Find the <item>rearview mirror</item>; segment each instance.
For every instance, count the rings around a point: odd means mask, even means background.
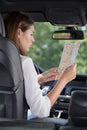
[[[53,32],[52,38],[55,40],[73,40],[78,39],[76,40],[83,39],[84,39],[84,35],[83,31],[79,30],[61,30]]]

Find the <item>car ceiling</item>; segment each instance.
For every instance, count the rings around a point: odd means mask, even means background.
[[[52,23],[53,24],[70,24],[74,25],[73,24],[84,26],[86,24],[87,18],[86,20],[87,10],[87,1],[85,0],[0,0],[0,11],[1,13],[5,13],[15,11],[22,11],[29,12],[31,14],[35,21],[48,21]]]

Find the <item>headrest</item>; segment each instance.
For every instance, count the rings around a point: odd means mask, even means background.
[[[0,13],[0,34],[5,37],[5,29],[3,19]]]
[[[71,97],[69,109],[69,119],[74,125],[79,126],[87,126],[87,92],[86,91],[82,91],[78,90],[80,91],[74,91],[71,95]]]

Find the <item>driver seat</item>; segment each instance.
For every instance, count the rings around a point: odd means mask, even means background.
[[[6,38],[5,37],[5,30],[2,15],[1,17],[1,13],[0,16],[0,117],[10,118],[21,119],[26,118],[25,114],[24,105],[24,90],[23,75],[22,68],[21,64],[20,57],[18,50],[14,43]]]

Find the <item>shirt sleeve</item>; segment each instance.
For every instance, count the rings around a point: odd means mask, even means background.
[[[44,96],[43,97],[42,92],[40,88],[40,85],[38,83],[37,74],[33,64],[32,59],[28,58],[26,58],[26,59],[22,61],[23,72],[24,76],[25,88],[25,96],[28,104],[30,108],[30,111],[37,116],[43,118],[41,117],[45,117],[49,116],[51,105],[50,101],[48,97],[49,96]]]

